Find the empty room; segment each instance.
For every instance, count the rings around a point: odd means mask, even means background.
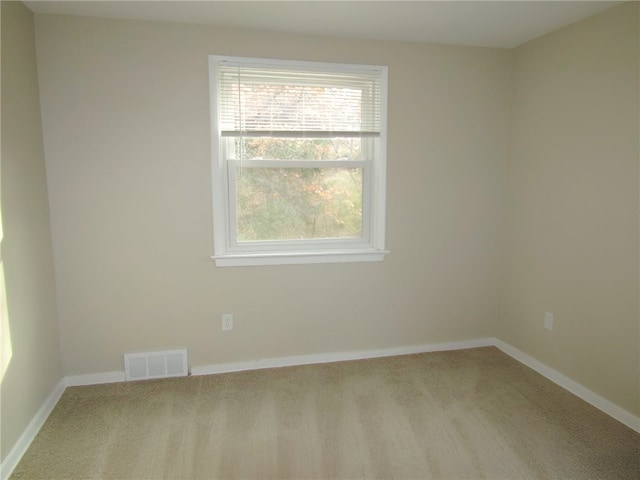
[[[640,477],[640,10],[637,1],[377,1],[1,1],[1,396],[0,479],[317,479],[352,478],[471,479],[636,479]]]

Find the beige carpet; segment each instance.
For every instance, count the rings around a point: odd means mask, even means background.
[[[640,478],[640,434],[636,433],[492,347],[477,349],[176,379],[69,388],[12,475],[12,479],[156,479],[271,478],[492,479],[595,479]]]

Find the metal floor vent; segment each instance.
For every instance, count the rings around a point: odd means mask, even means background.
[[[124,354],[125,370],[125,377],[126,381],[183,376],[188,376],[187,355],[187,349],[175,350]]]

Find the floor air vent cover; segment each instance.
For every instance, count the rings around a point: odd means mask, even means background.
[[[187,357],[187,349],[177,350],[124,354],[125,370],[125,377],[127,381],[132,380],[136,380],[171,377],[184,376],[188,376]]]

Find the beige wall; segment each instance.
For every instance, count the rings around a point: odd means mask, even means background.
[[[470,339],[494,335],[498,292],[499,231],[501,192],[506,164],[511,54],[504,50],[348,40],[213,28],[204,26],[36,15],[37,39],[46,159],[48,169],[64,371],[66,375],[122,370],[122,353],[187,346],[192,366],[263,358],[381,348]],[[228,268],[216,268],[211,260],[212,236],[208,78],[207,54],[219,54],[389,65],[388,246],[392,253],[380,263]],[[220,313],[235,313],[234,331],[220,332]]]
[[[638,3],[634,2],[608,11],[524,45],[515,51],[515,89],[506,200],[505,265],[504,285],[500,305],[499,337],[636,415],[640,414],[639,216],[639,32]],[[553,332],[542,329],[545,310],[556,314]]]
[[[2,268],[4,273],[7,307],[2,319],[2,354],[9,364],[3,364],[1,384],[1,457],[3,461],[28,424],[61,379],[59,340],[56,311],[53,264],[45,168],[43,153],[34,36],[33,14],[20,3],[2,1],[1,6],[2,119],[1,134],[2,176],[1,187],[2,223],[4,235],[2,242]]]

